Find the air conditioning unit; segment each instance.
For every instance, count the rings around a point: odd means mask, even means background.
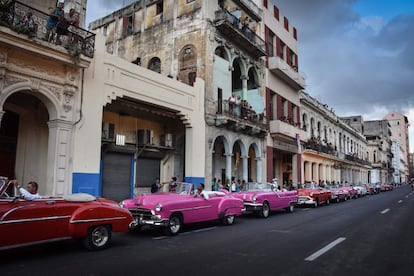
[[[174,135],[171,133],[167,133],[162,135],[161,134],[160,141],[161,146],[169,147],[173,147],[174,145]]]
[[[153,130],[149,129],[140,129],[138,130],[137,131],[137,144],[139,145],[143,145],[152,144],[153,142]]]
[[[114,133],[115,128],[114,124],[106,122],[102,122],[102,128],[101,139],[104,140],[114,141],[115,136]]]

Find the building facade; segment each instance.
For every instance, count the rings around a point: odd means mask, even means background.
[[[197,151],[205,155],[205,162],[196,165],[202,168],[202,173],[196,175],[178,174],[186,181],[196,183],[205,183],[208,189],[214,177],[224,183],[229,182],[232,178],[242,181],[254,180],[260,181],[264,180],[265,152],[265,139],[267,131],[265,107],[264,68],[262,57],[266,54],[264,42],[261,38],[264,32],[262,27],[263,11],[252,1],[175,1],[138,1],[90,24],[90,29],[105,36],[106,51],[110,54],[119,57],[137,66],[141,66],[189,86],[196,86],[196,79],[205,81],[205,88],[202,93],[204,139],[197,142]],[[175,176],[183,170],[175,168],[171,176]],[[188,166],[188,160],[183,160],[183,167]],[[147,129],[152,130],[156,126],[148,125]],[[166,123],[166,127],[175,128]]]
[[[267,55],[265,61],[265,67],[266,109],[266,113],[269,123],[269,134],[266,145],[267,163],[266,177],[268,181],[277,177],[280,183],[288,188],[297,187],[298,183],[303,183],[303,176],[301,167],[302,161],[298,146],[303,141],[305,134],[303,130],[303,125],[301,121],[300,98],[300,92],[305,86],[305,81],[303,77],[299,72],[299,65],[297,33],[296,28],[291,25],[288,20],[271,1],[263,1],[265,39],[267,47]]]
[[[80,110],[81,95],[83,90],[84,70],[89,67],[94,53],[95,35],[79,27],[73,26],[68,30],[68,35],[62,36],[60,45],[56,43],[56,33],[52,32],[50,37],[46,37],[47,31],[46,23],[49,16],[49,7],[56,8],[56,1],[33,1],[5,1],[1,2],[0,19],[0,118],[1,123],[0,134],[0,157],[2,161],[0,175],[15,178],[20,182],[36,181],[40,184],[39,192],[43,194],[60,195],[71,193],[73,162],[73,154],[75,143],[74,135],[79,124],[81,115]],[[82,15],[87,1],[73,1],[67,0],[65,11],[72,7],[78,7]]]
[[[368,184],[371,164],[368,160],[368,145],[367,141],[357,127],[354,128],[349,125],[350,122],[357,121],[361,122],[362,118],[358,116],[351,118],[340,118],[327,105],[320,102],[303,91],[301,94],[301,114],[305,135],[304,137],[305,141],[302,148],[302,162],[301,166],[304,177],[304,182],[314,182],[320,185],[329,184]]]
[[[410,169],[409,162],[409,155],[410,151],[409,146],[409,133],[408,129],[409,125],[408,119],[405,115],[395,112],[389,112],[383,119],[388,121],[391,127],[391,136],[393,140],[400,146],[402,150],[400,167],[398,167],[399,175],[398,177],[394,177],[394,179],[398,178],[399,182],[397,183],[406,182],[409,180],[412,173]]]

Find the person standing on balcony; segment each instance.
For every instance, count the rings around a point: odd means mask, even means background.
[[[64,4],[61,0],[55,9],[51,8],[49,8],[50,14],[48,20],[47,18],[46,26],[47,32],[46,30],[45,40],[51,42],[54,38],[54,34],[55,36],[56,29],[58,22],[63,21],[65,16],[64,9],[63,11]]]
[[[75,9],[71,8],[68,14],[65,15],[64,19],[59,21],[57,24],[56,31],[57,35],[56,40],[56,44],[60,44],[61,43],[60,38],[61,35],[69,35],[70,38],[72,38],[71,34],[69,32],[69,26],[73,25],[74,26],[78,27],[79,25],[79,16]]]
[[[233,115],[233,112],[236,99],[235,98],[233,94],[232,93],[228,100],[229,106],[229,113]]]

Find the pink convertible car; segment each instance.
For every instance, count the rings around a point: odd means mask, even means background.
[[[223,192],[213,191],[203,191],[201,195],[195,194],[193,184],[189,183],[177,182],[173,192],[166,192],[151,194],[144,194],[132,199],[126,199],[120,203],[121,207],[126,208],[132,213],[133,221],[130,225],[131,230],[138,229],[142,226],[146,225],[162,227],[166,229],[167,234],[176,235],[182,228],[184,224],[206,221],[219,220],[223,223],[229,225],[233,224],[236,216],[242,215],[243,205],[242,199],[235,198]]]
[[[262,217],[267,218],[269,215],[270,211],[282,209],[292,212],[298,200],[298,196],[297,191],[282,191],[277,189],[273,184],[269,183],[258,183],[250,182],[244,184],[241,192],[237,193],[232,193],[232,196],[239,198],[243,200],[246,211],[250,211],[256,213]]]

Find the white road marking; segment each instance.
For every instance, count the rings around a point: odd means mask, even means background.
[[[386,209],[382,211],[381,210],[381,214],[384,214],[390,211],[390,209]]]
[[[190,232],[202,232],[212,230],[218,227],[210,227],[208,228],[204,228],[192,231]]]
[[[270,230],[269,232],[284,233],[291,233],[291,230],[278,230],[274,229],[276,230]]]
[[[403,201],[404,200],[399,200],[398,203],[402,203]]]
[[[208,228],[204,228],[182,233],[179,235],[188,235],[192,233],[202,232],[212,230],[218,227],[210,227]],[[168,236],[161,236],[152,238],[154,240],[159,240],[164,239],[170,237]]]
[[[313,261],[331,249],[340,243],[346,240],[346,238],[342,237],[340,237],[326,246],[322,248],[306,258],[305,257],[305,261]]]
[[[161,237],[157,237],[151,238],[154,240],[159,240],[167,238],[167,236],[159,236]]]

